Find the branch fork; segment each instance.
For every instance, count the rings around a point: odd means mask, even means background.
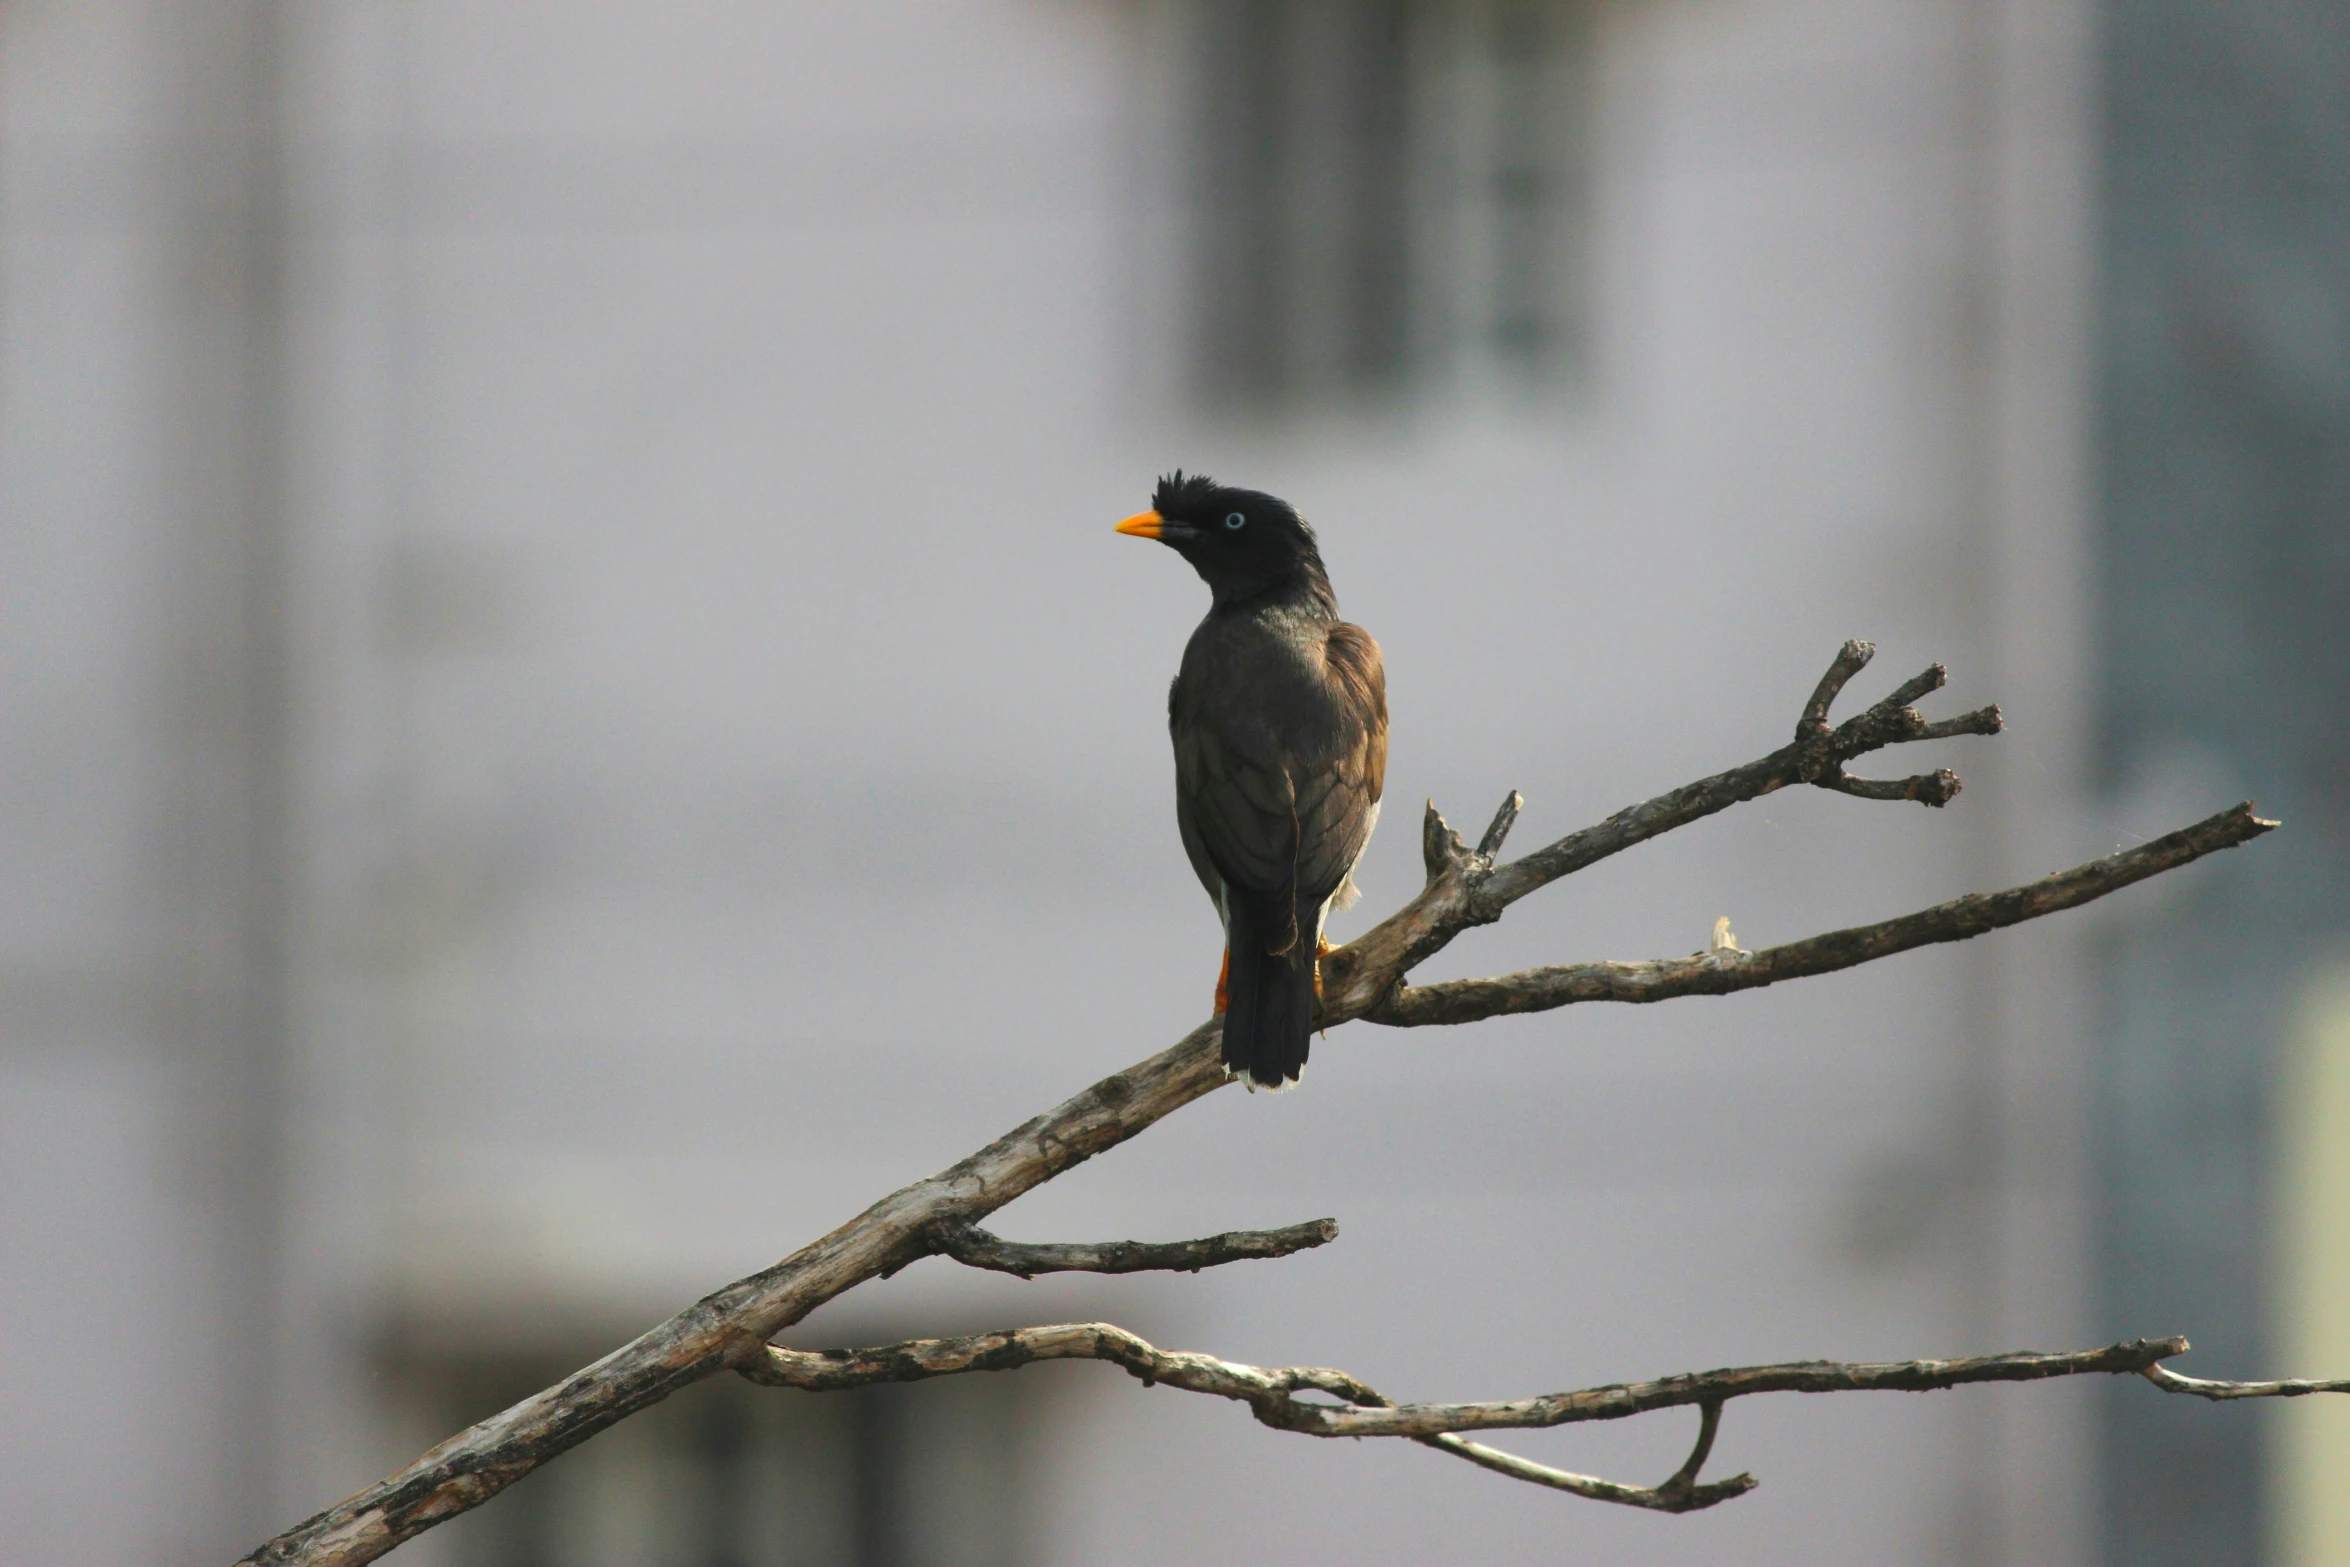
[[[1563,876],[1728,807],[1802,783],[1870,800],[1912,800],[1938,809],[1960,792],[1959,776],[1947,769],[1891,780],[1854,778],[1846,764],[1889,746],[1968,735],[1995,736],[2004,726],[1998,706],[1987,706],[1938,722],[1928,722],[1912,704],[1947,683],[1945,667],[1934,663],[1855,716],[1831,728],[1828,714],[1849,683],[1876,655],[1872,643],[1845,641],[1799,712],[1790,742],[1767,756],[1624,810],[1517,860],[1504,863],[1497,858],[1524,800],[1515,790],[1505,799],[1476,848],[1472,850],[1429,801],[1423,823],[1424,889],[1403,910],[1323,961],[1323,1017],[1326,1025],[1361,1016],[1385,1023],[1417,1021],[1405,996],[1405,976],[1467,928],[1497,922],[1511,905]]]

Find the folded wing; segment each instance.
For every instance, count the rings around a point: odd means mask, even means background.
[[[1330,631],[1323,681],[1307,707],[1279,726],[1220,724],[1212,706],[1178,714],[1172,727],[1176,755],[1179,823],[1195,870],[1213,895],[1228,889],[1278,907],[1317,909],[1340,889],[1369,838],[1383,786],[1387,730],[1383,675],[1376,643],[1358,628],[1341,624]],[[1264,932],[1268,951],[1285,952],[1298,933],[1291,921],[1281,918]]]

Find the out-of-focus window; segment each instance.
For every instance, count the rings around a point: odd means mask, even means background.
[[[448,1526],[450,1557],[459,1567],[1015,1567],[1029,1558],[1022,1438],[1036,1413],[1015,1378],[978,1376],[821,1395],[755,1388],[727,1377],[699,1384],[603,1433]],[[442,1369],[428,1394],[447,1422],[480,1418],[552,1378],[536,1363]]]
[[[1557,387],[1575,372],[1582,354],[1589,183],[1585,177],[1590,55],[1587,6],[1561,0],[1195,0],[1187,18],[1192,153],[1185,239],[1194,387],[1207,401],[1299,402],[1442,388]]]

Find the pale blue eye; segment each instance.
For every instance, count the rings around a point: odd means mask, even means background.
[[[1227,515],[1223,521],[1223,525],[1227,531],[1238,531],[1244,527],[1247,520],[1243,513],[1235,512]]]

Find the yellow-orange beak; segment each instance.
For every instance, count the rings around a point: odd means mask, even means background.
[[[1165,523],[1160,515],[1154,510],[1132,516],[1117,524],[1115,532],[1147,539],[1160,539]]]

